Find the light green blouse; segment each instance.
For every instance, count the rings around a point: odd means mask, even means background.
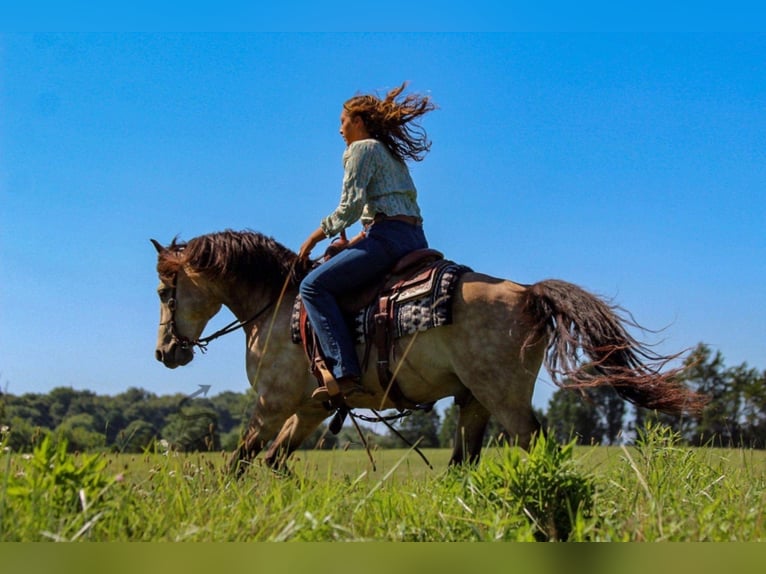
[[[406,215],[422,218],[417,201],[417,192],[406,164],[397,160],[380,141],[372,139],[365,139],[354,142],[347,147],[343,155],[344,175],[340,203],[333,213],[322,220],[321,227],[327,237],[332,237],[359,220],[365,225],[371,223],[376,214],[381,213],[391,216],[398,215]]]

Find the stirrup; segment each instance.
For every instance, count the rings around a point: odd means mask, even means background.
[[[352,395],[357,393],[368,394],[374,394],[362,386],[358,378],[350,377],[344,377],[339,381],[334,379],[326,380],[324,385],[318,387],[312,394],[312,398],[323,402],[331,400],[335,398],[347,398]]]
[[[312,398],[322,401],[328,401],[333,397],[339,395],[341,391],[339,385],[321,357],[317,357],[314,362],[312,370],[320,382],[320,386],[312,392]]]
[[[329,390],[327,386],[322,385],[318,387],[313,391],[311,396],[313,400],[317,400],[321,402],[327,402],[329,401],[340,393],[330,394]]]

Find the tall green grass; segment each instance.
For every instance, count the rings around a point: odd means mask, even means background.
[[[687,448],[678,445],[678,437],[665,426],[650,427],[641,432],[635,448],[623,448],[617,464],[611,464],[603,478],[596,502],[599,509],[598,534],[600,540],[673,541],[746,541],[763,540],[766,535],[766,458],[763,451],[740,449]]]
[[[312,451],[298,453],[289,476],[279,475],[256,463],[243,479],[235,480],[223,472],[226,457],[219,454],[68,455],[65,448],[45,440],[30,456],[5,452],[0,459],[0,541],[521,541],[550,540],[589,541],[642,541],[765,540],[764,511],[766,504],[766,456],[761,452],[739,449],[692,449],[679,446],[677,437],[662,427],[647,427],[635,447],[584,448],[538,440],[528,452],[508,446],[489,448],[477,467],[446,469],[448,451],[425,451],[436,470],[429,469],[413,451],[375,451],[375,472],[363,451]]]

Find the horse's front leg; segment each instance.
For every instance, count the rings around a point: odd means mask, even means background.
[[[312,404],[300,410],[287,420],[265,455],[265,462],[276,471],[284,471],[286,462],[292,453],[301,446],[304,442],[319,425],[330,414],[323,406]]]
[[[252,414],[247,427],[240,440],[238,449],[234,452],[229,461],[228,469],[238,477],[245,473],[256,457],[266,446],[269,441],[274,438],[287,417],[289,413],[280,415],[273,413],[264,412],[263,401],[260,397],[258,403]]]
[[[451,466],[467,463],[474,464],[479,461],[483,440],[490,417],[489,411],[470,394],[455,400],[459,407],[459,414],[453,451],[449,464]]]

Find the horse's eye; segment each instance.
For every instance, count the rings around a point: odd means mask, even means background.
[[[158,290],[158,295],[160,299],[162,302],[166,302],[170,296],[172,291],[172,289],[168,287],[166,287]]]

